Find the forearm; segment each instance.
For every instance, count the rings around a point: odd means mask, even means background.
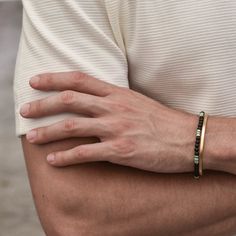
[[[236,175],[236,144],[235,146],[236,138],[236,118],[220,117],[214,116],[210,116],[208,122],[206,132],[205,143],[205,147],[203,155],[204,157],[205,168],[208,169],[223,171],[231,173]]]
[[[236,205],[235,201],[236,191],[234,187],[236,183],[236,176],[217,173],[206,176],[196,183],[191,174],[169,175],[157,174],[105,163],[97,163],[82,165],[66,168],[53,168],[46,163],[45,157],[48,152],[70,148],[82,142],[91,142],[91,139],[73,139],[60,141],[45,145],[31,145],[23,137],[23,145],[33,192],[38,211],[47,234],[51,236],[64,235],[124,236],[135,235],[139,236],[150,235],[188,235],[190,231],[192,236],[206,231],[211,224],[216,224],[212,226],[216,231],[215,235],[229,235],[235,231],[235,219]],[[214,232],[210,234],[214,236]]]
[[[153,236],[160,235],[191,235],[203,235],[204,230],[212,235],[231,235],[232,232],[236,232],[236,222],[234,217],[234,224],[227,225],[235,214],[235,191],[232,189],[235,184],[230,177],[217,175],[208,176],[205,180],[198,184],[194,184],[191,175],[175,175],[171,176],[159,175],[146,175],[122,170],[122,177],[119,172],[113,177],[116,184],[112,183],[107,185],[98,184],[99,188],[95,192],[99,192],[99,198],[94,196],[90,200],[83,208],[93,217],[88,222],[88,228],[95,232],[101,232],[96,235],[122,235],[138,235],[142,236],[147,235]],[[217,231],[208,231],[214,224]],[[95,190],[90,188],[91,195]],[[217,225],[224,226],[221,230]],[[227,187],[224,185],[228,179]]]
[[[98,199],[96,197],[91,198],[91,202],[84,206],[87,212],[94,216],[88,224],[90,229],[94,232],[101,232],[97,235],[117,235],[121,236],[126,235],[137,235],[141,236],[148,235],[152,236],[161,235],[203,235],[204,230],[209,233],[204,235],[231,235],[232,232],[236,233],[235,204],[235,190],[232,190],[236,180],[231,177],[217,174],[208,176],[205,180],[198,184],[194,184],[191,175],[174,175],[170,176],[153,174],[149,175],[122,170],[122,177],[117,171],[117,176],[112,177],[116,180],[116,184],[106,185],[99,185],[99,191],[103,192]],[[215,231],[209,229],[214,225]],[[233,217],[234,223],[229,224]],[[226,180],[228,183],[225,187]],[[218,225],[222,227],[222,230]]]

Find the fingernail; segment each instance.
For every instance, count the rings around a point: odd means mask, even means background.
[[[30,84],[32,84],[34,86],[38,86],[39,82],[39,79],[41,79],[37,76],[33,77],[30,79]]]
[[[27,115],[29,112],[30,108],[30,104],[28,103],[26,104],[25,104],[21,107],[20,112],[22,115]]]
[[[47,156],[47,160],[49,163],[53,163],[55,160],[55,155],[54,154],[50,154]]]
[[[26,134],[26,138],[31,142],[35,140],[37,135],[37,131],[36,130],[32,130],[30,131]]]

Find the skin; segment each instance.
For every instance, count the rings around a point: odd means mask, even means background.
[[[100,140],[94,144],[81,145],[69,150],[52,153],[47,157],[48,162],[55,166],[65,166],[87,162],[104,161],[160,173],[176,173],[191,172],[193,167],[193,150],[195,139],[195,132],[198,121],[197,115],[167,107],[156,101],[135,91],[107,83],[80,72],[52,73],[38,75],[30,80],[30,85],[35,89],[46,91],[59,91],[54,95],[22,105],[20,112],[24,118],[36,118],[66,112],[71,112],[84,115],[87,117],[70,118],[45,127],[34,129],[27,133],[27,139],[32,143],[41,144],[72,137],[96,137]],[[209,116],[206,134],[206,147],[203,154],[204,158],[204,168],[218,170],[236,174],[236,148],[234,144],[236,137],[236,118]]]
[[[84,162],[101,161],[108,161],[117,164],[125,165],[150,171],[161,172],[184,172],[192,170],[192,156],[188,153],[192,153],[196,123],[195,116],[187,113],[169,108],[137,92],[110,84],[79,72],[74,72],[70,73],[61,73],[41,75],[35,78],[30,83],[32,87],[43,90],[63,90],[53,96],[26,104],[21,110],[21,114],[26,118],[35,118],[63,112],[70,112],[83,114],[89,116],[64,120],[50,126],[39,129],[35,129],[27,134],[27,138],[33,143],[45,143],[70,137],[98,137],[101,142],[91,145],[83,145],[67,151],[54,153],[48,157],[49,162],[57,166],[65,166]]]
[[[232,236],[236,231],[236,187],[236,177],[230,174],[215,172],[205,172],[204,176],[198,181],[194,180],[192,174],[159,174],[104,162],[83,164],[60,168],[49,165],[45,158],[49,153],[69,149],[84,143],[89,143],[98,141],[91,138],[74,138],[57,141],[46,144],[32,144],[27,141],[26,137],[22,135],[22,142],[33,195],[41,222],[47,236],[150,236],[174,236],[178,235],[189,236]]]
[[[47,127],[42,127],[34,130],[37,135],[27,134],[28,142],[24,136],[22,141],[36,205],[43,225],[48,235],[79,235],[104,235],[180,235],[229,235],[236,231],[235,226],[235,176],[216,172],[210,172],[197,184],[192,179],[192,174],[165,175],[148,172],[143,170],[168,173],[192,171],[192,158],[189,157],[194,144],[195,130],[197,123],[197,117],[182,111],[172,109],[133,91],[118,87],[95,79],[78,72],[39,75],[30,83],[33,88],[44,90],[54,90],[63,91],[49,98],[31,102],[28,111],[25,106],[20,113],[26,118],[36,118],[66,111],[83,113],[89,116],[60,122]],[[234,147],[229,145],[225,156],[222,151],[218,152],[214,149],[219,142],[215,131],[222,132],[223,144],[234,138],[228,126],[233,124],[233,118],[223,122],[223,118],[213,117],[209,121],[208,132],[206,136],[205,161],[205,168],[217,169],[222,160],[233,160]],[[236,169],[224,164],[222,169],[231,173]],[[53,153],[54,159],[49,158],[47,163],[45,157]],[[81,163],[99,161],[100,163],[81,164]],[[221,128],[222,121],[225,125],[226,130]],[[66,168],[55,168],[61,166],[70,166]],[[125,166],[118,166],[110,163],[120,164]]]

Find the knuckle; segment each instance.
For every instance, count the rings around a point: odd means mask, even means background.
[[[112,104],[112,108],[116,110],[117,112],[122,113],[126,113],[131,112],[133,111],[132,107],[125,103],[124,104],[121,100],[121,102],[116,102]]]
[[[73,104],[75,95],[75,92],[71,90],[67,90],[62,92],[61,93],[61,100],[63,104],[68,105]]]
[[[82,85],[87,79],[87,75],[85,73],[79,72],[72,72],[72,78],[74,86],[75,86],[77,87]]]
[[[135,143],[132,139],[128,138],[124,138],[122,139],[117,139],[117,140],[113,142],[113,148],[115,149],[116,153],[117,153],[121,156],[126,156],[124,157],[131,156],[132,156],[135,150]]]
[[[72,132],[76,130],[76,125],[77,127],[76,122],[74,119],[68,119],[66,120],[65,120],[63,125],[65,133],[66,132]]]
[[[105,98],[112,99],[118,95],[120,90],[120,87],[117,86],[113,84],[109,83],[109,88],[107,88],[107,93],[108,91],[107,95],[104,96]]]
[[[124,120],[120,119],[118,120],[112,125],[114,130],[115,130],[116,134],[122,134],[127,131],[133,128],[134,124],[133,126],[132,122],[129,121],[124,119],[122,119]]]
[[[103,113],[107,113],[107,114],[111,113],[112,109],[112,104],[111,99],[107,99],[106,97],[101,97],[99,98],[100,102],[99,104],[102,106],[100,106],[103,111]]]
[[[86,157],[88,153],[87,154],[87,150],[86,150],[82,147],[81,146],[75,150],[75,156],[78,160],[79,159]]]

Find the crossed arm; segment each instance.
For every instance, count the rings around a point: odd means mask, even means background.
[[[192,179],[192,174],[160,174],[143,171],[127,167],[110,164],[105,162],[84,164],[62,168],[56,168],[49,165],[44,156],[53,151],[59,151],[74,147],[82,143],[89,143],[98,141],[91,138],[75,138],[58,141],[49,144],[39,145],[31,144],[22,136],[22,141],[32,190],[38,212],[46,234],[50,236],[145,236],[162,236],[170,235],[203,236],[212,235],[229,236],[236,232],[235,226],[236,202],[235,204],[236,192],[235,187],[236,179],[233,175],[216,172],[209,172],[198,183]]]
[[[236,192],[236,179],[234,175],[217,172],[209,172],[198,182],[193,181],[191,174],[159,174],[104,162],[76,165],[63,168],[56,168],[48,164],[45,157],[50,153],[59,153],[63,154],[62,150],[72,150],[89,143],[98,143],[99,139],[93,138],[69,137],[68,131],[66,136],[60,137],[52,142],[45,144],[39,139],[29,143],[24,136],[22,141],[30,178],[33,193],[40,218],[47,234],[53,235],[135,235],[231,235],[236,232],[235,226],[236,206],[235,202]],[[235,164],[233,160],[233,138],[232,125],[235,121],[229,118],[222,123],[222,118],[216,118],[211,123],[209,129],[208,141],[206,152],[209,156],[207,166],[216,169],[220,166],[223,170],[233,173]],[[44,134],[45,142],[50,140],[55,129],[46,128],[52,135],[41,128],[38,132],[40,139],[40,134]],[[226,152],[215,148],[227,144]],[[186,157],[187,161],[183,163],[185,169],[189,168],[189,161]],[[218,139],[214,132],[222,132],[221,139]],[[224,155],[227,161],[231,160],[230,164],[219,165],[225,162]],[[60,161],[61,165],[75,164],[71,163]],[[97,156],[99,160],[110,161]],[[30,108],[39,106],[32,103]],[[142,160],[141,154],[136,156]],[[195,119],[190,125],[195,125]],[[118,155],[114,154],[114,161]],[[190,145],[186,145],[186,151]],[[133,162],[128,162],[132,166]],[[45,107],[44,112],[48,111]],[[72,155],[70,159],[74,160]],[[78,164],[78,155],[76,160]],[[163,166],[167,168],[167,164]]]

